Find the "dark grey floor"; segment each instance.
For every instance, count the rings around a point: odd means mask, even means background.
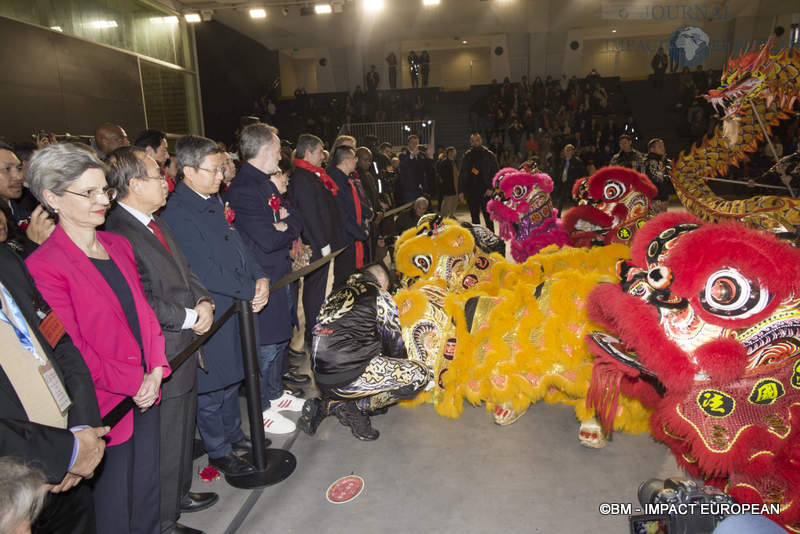
[[[325,419],[313,438],[301,433],[293,439],[274,440],[276,445],[289,444],[299,463],[291,478],[250,497],[257,500],[236,532],[247,533],[444,533],[539,532],[544,533],[627,532],[627,517],[601,516],[598,506],[604,502],[636,503],[637,485],[645,479],[681,475],[667,448],[654,442],[648,435],[617,434],[604,450],[581,447],[576,437],[578,425],[570,406],[537,404],[515,424],[499,428],[482,408],[467,407],[459,420],[441,418],[429,404],[413,409],[394,407],[386,415],[373,417],[373,424],[382,434],[376,442],[360,442],[334,418]],[[181,522],[210,533],[224,533],[252,493],[231,488],[222,480],[207,485],[198,481],[193,489],[218,491],[222,501],[207,511],[182,516]],[[365,490],[351,503],[332,505],[324,498],[327,487],[338,478],[353,473],[365,479]],[[205,466],[205,456],[195,466]]]

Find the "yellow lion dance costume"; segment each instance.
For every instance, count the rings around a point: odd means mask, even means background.
[[[628,247],[620,244],[588,249],[550,246],[520,264],[510,263],[497,253],[488,253],[478,247],[472,233],[455,221],[428,216],[399,237],[396,248],[396,265],[405,286],[394,296],[399,308],[404,340],[410,357],[425,362],[433,371],[433,379],[427,390],[416,399],[404,403],[413,406],[429,400],[441,415],[455,418],[461,414],[464,398],[475,406],[483,402],[498,424],[510,424],[520,417],[531,404],[541,400],[572,404],[581,423],[579,438],[583,444],[592,447],[604,447],[605,438],[585,400],[592,373],[592,359],[584,343],[585,335],[599,327],[586,319],[585,297],[599,282],[617,282],[616,265],[619,259],[629,257]],[[636,400],[621,397],[614,429],[638,433],[648,430],[649,411]]]

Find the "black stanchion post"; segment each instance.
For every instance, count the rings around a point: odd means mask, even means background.
[[[246,457],[255,466],[255,472],[236,477],[226,476],[226,481],[234,487],[243,488],[251,488],[272,485],[289,477],[296,467],[296,459],[290,452],[280,449],[267,449],[264,434],[260,394],[260,376],[253,313],[249,302],[237,300],[235,304],[238,316],[243,353],[243,359],[245,378],[245,386],[251,439],[254,450]]]

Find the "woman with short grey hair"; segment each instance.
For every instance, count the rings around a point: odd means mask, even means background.
[[[56,144],[38,151],[31,160],[28,174],[32,192],[47,209],[58,216],[58,226],[26,261],[37,287],[60,320],[84,359],[92,375],[101,415],[105,415],[128,396],[138,407],[125,415],[109,432],[105,457],[92,482],[98,533],[159,533],[159,402],[161,381],[170,373],[160,326],[146,299],[130,243],[122,236],[97,230],[105,221],[106,213],[117,191],[107,185],[106,168],[88,147],[71,144]]]

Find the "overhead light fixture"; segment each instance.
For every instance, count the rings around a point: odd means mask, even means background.
[[[440,0],[423,0],[423,5],[438,5],[440,2]]]
[[[383,0],[364,0],[363,5],[366,10],[371,11],[379,11],[383,9],[384,5]]]
[[[265,9],[261,8],[254,8],[249,10],[249,14],[251,18],[256,19],[266,18],[266,13]]]
[[[315,9],[315,13],[320,14],[328,14],[332,12],[332,8],[330,4],[316,4],[314,8]]]
[[[59,26],[55,25],[57,26],[50,26],[50,29],[55,31],[62,32],[63,32],[63,29]]]
[[[611,31],[612,33],[616,33],[617,31],[616,29],[612,29]]]
[[[159,24],[169,24],[171,25],[178,24],[179,20],[177,16],[168,16],[164,17],[151,17],[150,20],[152,23]]]
[[[200,14],[196,13],[185,13],[184,17],[187,23],[197,23],[201,22],[201,18]]]
[[[462,44],[466,44],[469,42],[466,40],[462,40]]]
[[[87,24],[92,28],[97,29],[109,29],[118,27],[118,23],[114,20],[96,20],[95,21],[91,21]]]

